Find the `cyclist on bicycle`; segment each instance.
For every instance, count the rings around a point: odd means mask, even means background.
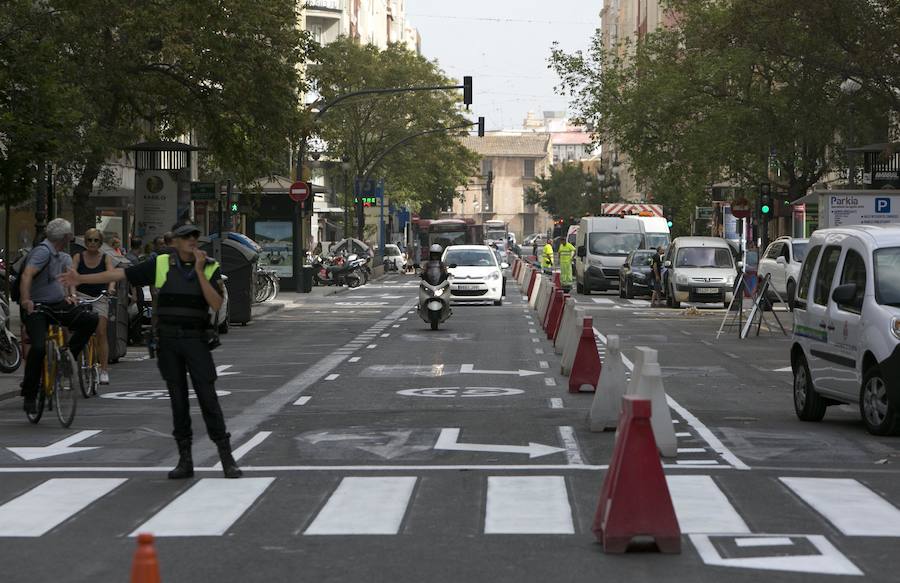
[[[72,259],[76,271],[81,274],[99,273],[113,269],[112,257],[101,250],[102,240],[101,232],[97,229],[93,228],[87,230],[84,237],[85,251],[74,255]],[[96,330],[96,344],[100,367],[100,374],[99,383],[104,386],[109,384],[108,364],[109,360],[109,345],[107,337],[109,304],[109,298],[103,297],[92,304],[93,310],[98,316],[99,321]],[[108,284],[81,284],[76,289],[79,299],[91,299],[98,298],[105,289],[112,296],[115,292],[115,283]]]
[[[57,278],[71,266],[72,258],[64,251],[73,237],[72,225],[64,219],[57,218],[50,221],[45,228],[46,239],[29,252],[20,282],[20,301],[21,315],[31,342],[31,346],[27,356],[22,390],[25,411],[31,414],[36,413],[36,397],[41,378],[43,360],[45,356],[48,325],[48,315],[41,311],[35,311],[36,302],[49,307],[60,324],[69,328],[73,333],[69,342],[69,350],[76,359],[97,327],[97,314],[75,307],[76,298],[67,294],[67,290]]]

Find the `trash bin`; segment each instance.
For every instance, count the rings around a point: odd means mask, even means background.
[[[253,249],[237,241],[227,238],[221,241],[221,272],[228,277],[226,284],[228,295],[228,318],[230,323],[247,324],[251,319],[251,308],[254,298],[254,284],[258,255]],[[213,241],[207,238],[202,238],[200,242],[201,248],[213,257]]]
[[[298,291],[301,293],[311,293],[312,290],[315,268],[308,265],[302,266],[300,285]]]

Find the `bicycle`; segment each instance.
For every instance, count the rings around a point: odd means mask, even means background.
[[[39,422],[45,409],[55,409],[58,420],[63,427],[69,427],[74,419],[77,404],[74,388],[74,375],[75,363],[65,342],[65,334],[63,326],[57,321],[54,310],[37,303],[34,311],[41,311],[50,317],[46,343],[46,352],[43,363],[41,381],[37,396],[35,413],[26,412],[27,419],[34,424]]]
[[[100,369],[99,354],[96,344],[96,336],[92,335],[82,351],[79,358],[79,366],[78,371],[79,383],[82,394],[86,399],[93,395],[97,395],[100,382]],[[90,305],[108,296],[107,292],[104,291],[100,296],[91,300],[80,300],[78,305]]]

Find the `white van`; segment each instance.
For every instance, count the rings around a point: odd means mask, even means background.
[[[795,301],[793,338],[791,354],[794,405],[797,416],[803,421],[821,421],[828,405],[858,403],[861,416],[868,431],[877,435],[900,434],[900,225],[862,225],[818,230],[811,236],[806,257],[801,268]]]
[[[668,248],[671,242],[670,235],[670,230],[668,226],[668,221],[665,217],[651,216],[640,216],[635,217],[640,221],[644,238],[644,249],[656,249],[661,246],[665,252]]]
[[[704,303],[722,303],[727,308],[732,301],[734,284],[737,272],[729,244],[723,238],[709,237],[678,237],[670,245],[664,261],[663,287],[668,307],[679,308],[681,302]]]
[[[640,222],[634,217],[622,217],[607,216],[603,217],[585,217],[581,219],[576,236],[575,278],[577,291],[588,296],[594,290],[602,291],[619,288],[619,271],[629,253],[643,247],[644,238]]]

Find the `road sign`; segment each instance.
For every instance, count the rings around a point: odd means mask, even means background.
[[[714,215],[714,207],[696,207],[696,220],[711,220]]]
[[[742,199],[734,200],[731,204],[731,213],[734,217],[744,219],[749,218],[750,214],[750,205],[747,199]]]
[[[217,196],[216,187],[216,182],[190,182],[190,190],[191,200],[215,200]]]
[[[291,184],[289,191],[289,195],[292,200],[296,202],[304,202],[309,196],[310,192],[310,188],[308,183],[300,181]]]

